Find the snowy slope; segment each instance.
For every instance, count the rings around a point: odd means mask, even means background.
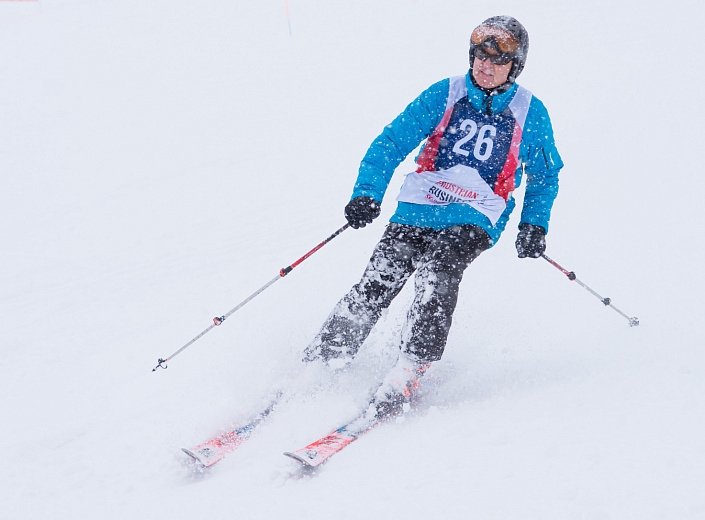
[[[696,90],[704,75],[695,53],[704,8],[696,2],[612,2],[500,1],[491,6],[451,0],[320,2],[290,0],[291,36],[284,2],[85,0],[42,0],[35,2],[0,2],[0,349],[0,446],[0,519],[149,518],[344,518],[705,519],[705,338],[701,327],[703,224],[697,201],[705,186],[699,167],[703,112]],[[515,15],[531,32],[531,53],[520,82],[546,102],[565,164],[546,252],[642,324],[636,329],[543,261],[517,260],[513,247],[518,211],[501,241],[467,270],[446,354],[431,370],[442,383],[420,414],[373,431],[324,466],[315,477],[296,478],[295,466],[280,453],[306,445],[354,414],[392,361],[410,292],[405,290],[371,336],[351,370],[331,380],[321,376],[278,411],[252,442],[201,477],[185,469],[179,447],[201,442],[252,412],[275,384],[298,373],[300,354],[336,301],[358,278],[395,205],[396,191],[410,163],[401,165],[375,224],[340,236],[157,373],[151,368],[344,223],[342,215],[363,153],[382,127],[431,82],[466,71],[468,34],[479,21],[499,12]]]

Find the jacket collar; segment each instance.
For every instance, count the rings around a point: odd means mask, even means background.
[[[508,90],[499,94],[491,94],[475,86],[470,76],[470,70],[466,75],[466,83],[468,96],[471,106],[483,114],[487,114],[487,106],[490,101],[490,97],[492,98],[491,103],[491,110],[494,115],[503,111],[508,107],[516,92],[518,86],[515,82]]]

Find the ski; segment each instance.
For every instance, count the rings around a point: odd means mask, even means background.
[[[258,427],[274,409],[281,400],[282,394],[278,393],[268,404],[265,408],[246,422],[241,426],[233,430],[229,431],[193,448],[181,448],[181,450],[194,460],[198,464],[203,467],[210,467],[238,448],[251,437]]]
[[[438,386],[438,380],[427,377],[421,380],[419,390],[412,398],[410,402],[400,407],[390,408],[385,411],[374,413],[374,407],[372,403],[367,410],[361,413],[353,420],[327,435],[304,447],[292,452],[283,452],[286,456],[295,460],[307,468],[314,468],[319,466],[334,455],[366,433],[385,422],[414,410],[419,402],[429,389]]]
[[[314,442],[298,450],[291,452],[284,452],[285,455],[297,461],[306,467],[312,468],[320,465],[328,459],[356,440],[361,436],[392,417],[392,415],[379,418],[375,416],[368,418],[365,412],[352,421]]]

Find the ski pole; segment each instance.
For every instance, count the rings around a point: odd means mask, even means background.
[[[159,358],[157,366],[151,371],[155,372],[158,368],[167,369],[167,361],[171,360],[215,327],[221,325],[227,318],[277,281],[288,274],[301,263],[349,227],[349,223],[345,225],[336,231],[331,235],[289,266],[282,268],[275,278],[271,280],[240,303],[222,316],[213,318],[213,323],[207,328],[167,358]]]
[[[630,317],[610,303],[612,299],[608,298],[604,298],[577,278],[574,272],[567,270],[550,258],[544,254],[541,254],[542,257],[568,277],[569,280],[574,281],[584,288],[600,300],[604,305],[612,308],[622,316],[628,320],[630,327],[639,325],[639,320],[635,317]]]

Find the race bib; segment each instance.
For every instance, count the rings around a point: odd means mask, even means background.
[[[494,226],[499,220],[514,189],[516,171],[519,166],[519,155],[523,129],[532,97],[530,92],[520,86],[506,110],[495,114],[478,112],[471,104],[468,98],[465,76],[451,77],[446,110],[439,124],[429,137],[424,148],[417,159],[418,169],[407,176],[398,197],[398,201],[418,204],[445,205],[455,203],[468,204],[488,218]]]
[[[420,204],[445,205],[452,203],[466,203],[487,216],[494,226],[506,208],[506,201],[494,192],[482,178],[476,169],[465,165],[456,165],[446,170],[434,171],[413,172],[408,175],[397,198],[397,201]]]

